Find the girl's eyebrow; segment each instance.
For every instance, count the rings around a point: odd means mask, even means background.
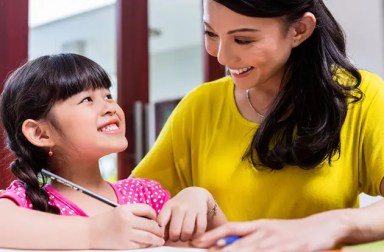
[[[227,32],[227,34],[231,34],[239,32],[257,32],[261,31],[259,29],[249,28],[238,28],[240,29],[231,30]],[[204,25],[208,27],[209,29],[214,30],[206,21],[204,21]]]

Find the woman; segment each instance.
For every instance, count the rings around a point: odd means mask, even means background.
[[[380,126],[384,121],[381,116],[384,112],[384,81],[374,74],[356,69],[347,58],[344,35],[339,25],[321,0],[282,1],[242,0],[204,0],[205,49],[228,69],[230,76],[201,85],[187,95],[173,112],[152,149],[133,172],[133,176],[155,179],[173,194],[189,186],[201,186],[209,190],[214,196],[229,220],[249,222],[230,223],[208,233],[195,241],[194,245],[203,247],[212,246],[215,241],[227,235],[239,235],[244,237],[227,247],[228,251],[239,251],[243,248],[254,251],[310,251],[335,247],[340,243],[356,243],[384,238],[384,231],[381,227],[384,220],[377,212],[381,210],[383,203],[360,209],[349,209],[359,207],[359,194],[380,195],[384,188],[382,181],[384,174],[384,131]]]

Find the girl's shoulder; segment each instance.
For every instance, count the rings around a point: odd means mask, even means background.
[[[128,178],[126,179],[120,180],[112,184],[118,198],[119,205],[120,204],[145,203],[151,206],[159,213],[163,205],[168,201],[170,197],[170,193],[165,189],[157,181],[141,178]]]
[[[153,180],[142,178],[129,178],[121,180],[112,183],[113,186],[117,188],[126,190],[133,189],[138,189],[142,190],[145,189],[156,190],[163,189],[159,182]]]
[[[21,181],[19,180],[15,180],[11,182],[11,183],[7,188],[7,189],[2,191],[0,195],[0,199],[5,198],[9,199],[13,201],[19,206],[27,208],[32,208],[32,206],[29,200],[26,195],[26,189],[25,184]]]

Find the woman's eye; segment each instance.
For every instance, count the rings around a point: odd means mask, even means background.
[[[208,31],[204,31],[204,34],[209,37],[216,37],[216,34],[212,32]]]
[[[245,45],[253,43],[255,41],[251,40],[241,39],[236,38],[234,39],[237,44],[241,45]]]
[[[91,97],[87,97],[83,99],[80,103],[88,102],[92,102],[93,101]]]

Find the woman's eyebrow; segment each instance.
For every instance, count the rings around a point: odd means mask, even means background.
[[[228,31],[227,34],[231,34],[239,32],[257,32],[261,31],[259,29],[251,28],[238,28],[240,29],[236,29]],[[208,27],[209,29],[214,30],[206,21],[204,21],[204,25]]]

